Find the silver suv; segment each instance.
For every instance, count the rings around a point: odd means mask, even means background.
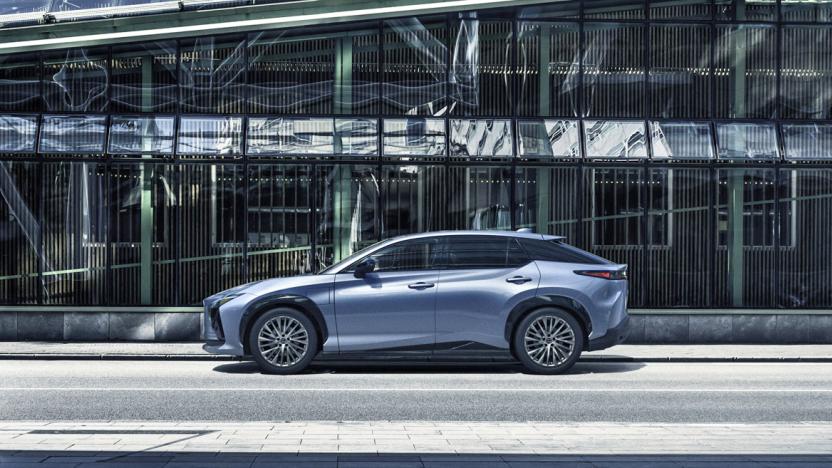
[[[213,353],[242,356],[251,355],[266,373],[289,374],[304,370],[315,357],[336,359],[408,357],[439,359],[516,358],[531,372],[546,374],[562,373],[575,363],[583,350],[603,349],[624,340],[628,321],[626,268],[564,243],[561,237],[522,232],[486,231],[452,231],[408,235],[379,242],[314,275],[272,279],[244,285],[205,298],[206,350]]]

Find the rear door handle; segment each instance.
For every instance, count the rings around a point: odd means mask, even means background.
[[[412,283],[407,286],[411,289],[415,289],[419,290],[434,287],[434,283],[424,282],[418,282],[416,283]]]
[[[524,283],[532,281],[532,279],[528,277],[519,276],[515,276],[513,277],[507,278],[506,281],[511,283],[518,284],[524,284]]]

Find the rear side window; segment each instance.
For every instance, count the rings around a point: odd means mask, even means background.
[[[602,260],[571,246],[552,241],[522,238],[519,241],[526,253],[534,260],[568,263],[593,264],[605,264]]]
[[[450,268],[499,268],[518,267],[530,262],[528,257],[514,238],[501,236],[448,236],[446,242],[445,267]]]

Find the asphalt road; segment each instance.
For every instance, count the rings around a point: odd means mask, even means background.
[[[306,374],[288,377],[261,375],[251,363],[167,361],[0,361],[0,420],[174,420],[178,421],[343,420],[361,421],[396,420],[635,422],[777,422],[832,421],[832,363],[579,363],[569,375],[547,377],[523,374],[517,366],[406,366],[391,364],[384,366],[318,366]]]

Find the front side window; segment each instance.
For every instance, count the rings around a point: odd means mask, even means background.
[[[400,242],[381,249],[373,254],[368,256],[376,261],[376,266],[373,272],[412,271],[427,270],[436,266],[440,243],[438,238],[428,238]],[[351,271],[355,266],[354,264]]]
[[[447,241],[447,252],[445,257],[444,266],[451,269],[484,268],[509,268],[522,266],[529,261],[515,238],[504,236],[479,236],[450,236]]]

